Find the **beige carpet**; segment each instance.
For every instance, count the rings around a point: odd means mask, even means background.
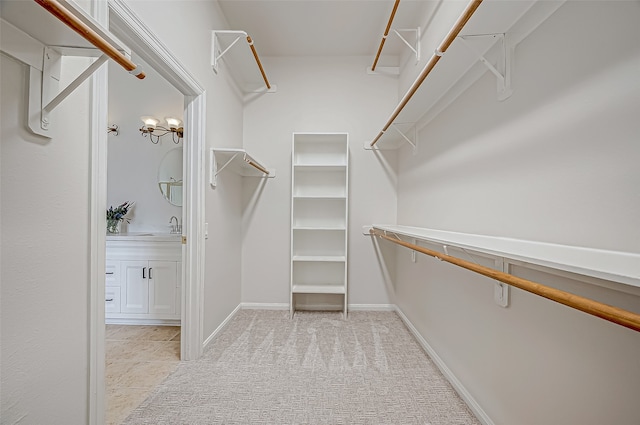
[[[238,314],[198,361],[184,362],[124,421],[125,425],[272,424],[403,424],[458,425],[479,423],[419,346],[396,314],[391,312],[354,312],[344,321],[340,313],[322,312],[297,312],[293,320],[288,318],[288,312],[244,310]]]

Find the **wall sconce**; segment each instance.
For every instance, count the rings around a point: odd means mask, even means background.
[[[159,126],[159,120],[150,116],[140,117],[144,124],[140,129],[143,137],[148,135],[152,143],[157,144],[162,136],[169,134],[172,134],[172,139],[175,144],[178,144],[183,137],[183,130],[182,121],[178,119],[169,117],[165,119],[167,123],[167,127]]]
[[[109,126],[108,127],[108,134],[115,133],[116,136],[119,135],[119,129],[118,125],[113,124]]]

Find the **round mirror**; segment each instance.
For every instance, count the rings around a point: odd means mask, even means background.
[[[183,148],[176,148],[167,152],[159,165],[158,174],[158,184],[161,192],[165,198],[173,205],[182,207],[183,181]]]

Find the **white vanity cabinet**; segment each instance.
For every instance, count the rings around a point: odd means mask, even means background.
[[[181,244],[179,236],[169,236],[159,237],[125,234],[107,237],[106,267],[105,308],[107,323],[175,323],[180,320],[181,280]]]

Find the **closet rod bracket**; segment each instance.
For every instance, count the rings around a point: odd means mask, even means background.
[[[467,49],[475,55],[481,63],[483,63],[491,73],[493,73],[497,81],[497,96],[500,101],[505,100],[511,96],[513,92],[511,85],[511,79],[512,57],[513,47],[504,33],[490,34],[477,35],[459,36],[458,38]],[[469,43],[469,39],[476,37],[487,37],[498,38],[500,58],[498,58],[495,66],[481,53]]]
[[[259,88],[251,87],[241,87],[243,91],[251,93],[273,93],[277,91],[277,87],[269,82],[255,47],[253,39],[245,31],[239,30],[212,30],[212,37],[211,66],[215,74],[218,74],[220,62],[223,58],[241,39],[245,40],[248,46],[260,74],[261,78],[264,83],[264,87]],[[220,37],[232,38],[232,41],[223,43]]]
[[[501,307],[505,308],[509,306],[509,302],[510,286],[502,282],[496,281],[494,284],[494,301]],[[510,265],[508,261],[503,257],[497,257],[495,260],[495,269],[504,273],[510,273]]]
[[[421,30],[419,26],[415,29],[392,29],[393,33],[397,35],[400,40],[413,52],[415,56],[415,60],[416,64],[420,61],[421,55],[420,40],[421,34]],[[401,33],[414,33],[414,44],[410,43]]]
[[[382,132],[385,134],[390,131],[391,127],[400,137],[400,141],[403,141],[409,144],[413,149],[414,155],[417,149],[418,137],[418,131],[415,123],[394,123],[389,126],[389,129]],[[364,150],[380,150],[384,149],[376,146],[371,146],[370,142],[364,142]],[[410,129],[402,131],[399,127],[402,126],[406,126],[411,125]],[[410,133],[409,135],[406,133]]]
[[[415,29],[398,29],[392,28],[391,31],[412,51],[415,56],[415,64],[419,63],[421,56],[421,47],[420,43],[421,31],[420,26]],[[367,74],[379,74],[392,75],[396,76],[400,74],[399,67],[381,67],[377,66],[374,70],[371,66],[367,68]],[[412,44],[402,33],[414,33],[414,41]],[[384,36],[383,39],[385,39],[389,36]]]
[[[29,129],[35,134],[46,137],[51,138],[50,130],[52,125],[51,114],[57,106],[61,103],[85,81],[89,78],[108,60],[107,56],[97,49],[50,46],[44,46],[43,53],[42,71],[33,66],[29,66],[28,123]],[[63,56],[90,57],[96,58],[87,68],[65,87],[60,90],[59,86]]]

